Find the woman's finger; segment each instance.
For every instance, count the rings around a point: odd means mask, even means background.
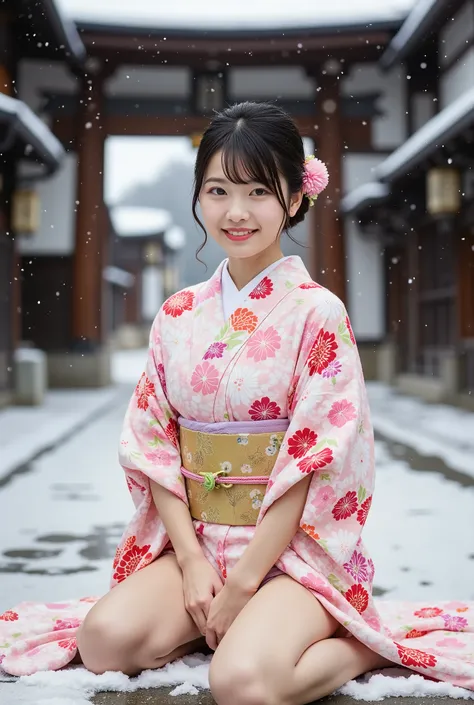
[[[204,637],[206,634],[206,627],[207,619],[205,614],[203,610],[199,608],[195,608],[191,614],[192,618],[199,630]]]
[[[214,651],[216,650],[218,645],[216,632],[213,629],[207,628],[206,635],[206,642],[209,647],[210,648]]]
[[[203,609],[202,607],[205,617],[206,621],[206,623],[208,618],[212,602],[214,598],[211,595],[209,598],[203,606]]]

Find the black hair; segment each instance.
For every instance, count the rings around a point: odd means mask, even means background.
[[[204,133],[197,154],[194,173],[194,192],[192,202],[192,212],[195,220],[204,232],[206,238],[196,254],[202,250],[207,241],[206,231],[197,214],[196,209],[206,170],[215,153],[222,151],[222,165],[225,176],[230,181],[237,184],[247,183],[252,181],[263,184],[277,197],[285,215],[282,223],[282,227],[293,241],[298,242],[287,232],[293,227],[303,221],[309,207],[309,200],[304,196],[298,210],[294,216],[290,217],[285,196],[281,187],[279,176],[283,175],[288,185],[290,194],[295,194],[302,189],[305,156],[302,139],[292,118],[281,108],[270,103],[243,102],[232,106],[216,114]]]

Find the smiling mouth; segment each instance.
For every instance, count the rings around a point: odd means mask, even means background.
[[[253,235],[258,230],[229,230],[223,229],[224,234],[231,239],[236,240],[247,239]]]

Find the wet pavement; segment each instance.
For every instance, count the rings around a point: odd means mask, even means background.
[[[122,471],[117,461],[118,438],[126,404],[133,388],[127,386],[122,389],[121,402],[101,417],[86,426],[67,441],[24,467],[0,488],[0,513],[5,530],[0,535],[0,611],[15,602],[32,599],[54,601],[84,595],[103,594],[107,589],[112,557],[126,522],[133,509]]]
[[[84,425],[66,441],[19,468],[0,482],[0,512],[3,530],[0,534],[0,612],[23,600],[57,601],[89,595],[101,595],[107,591],[111,564],[118,540],[133,509],[122,471],[117,460],[117,444],[126,405],[134,387],[130,383],[118,387],[118,402],[91,423]],[[408,446],[377,434],[376,448],[377,470],[376,494],[365,530],[365,541],[376,565],[375,594],[395,599],[426,600],[435,599],[474,600],[474,545],[473,541],[474,477],[450,466],[439,457],[421,454]],[[93,700],[97,705],[152,703],[169,704],[169,689],[128,693],[102,693]],[[213,701],[205,691],[197,696],[180,696],[180,702],[206,705]],[[346,697],[338,696],[338,705],[345,705]],[[11,686],[2,684],[2,693]],[[403,699],[397,698],[397,705],[403,705]],[[442,699],[436,698],[436,705],[442,705]]]
[[[76,433],[65,443],[51,450],[7,478],[0,487],[0,513],[5,530],[0,535],[0,611],[21,600],[60,600],[78,596],[103,594],[107,588],[111,561],[119,538],[132,511],[132,505],[117,457],[117,441],[126,405],[133,387],[124,385],[119,403],[102,416]],[[376,445],[377,481],[373,506],[365,530],[365,539],[377,566],[375,594],[397,598],[424,599],[474,599],[474,551],[472,539],[472,518],[474,514],[474,478],[451,468],[438,458],[421,455],[405,445],[378,436]]]

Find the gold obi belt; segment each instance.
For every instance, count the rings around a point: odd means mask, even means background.
[[[286,419],[271,421],[235,422],[207,424],[180,419],[180,443],[182,462],[181,470],[185,482],[191,515],[194,519],[212,523],[236,526],[256,525],[268,481],[274,467],[288,424]]]

